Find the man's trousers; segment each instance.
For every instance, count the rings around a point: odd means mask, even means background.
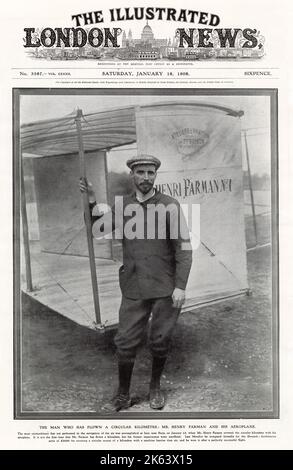
[[[154,299],[140,300],[129,299],[123,296],[119,312],[119,325],[117,334],[115,338],[115,344],[117,348],[118,357],[122,360],[131,361],[135,359],[137,348],[141,342],[151,314],[152,314],[149,334],[150,348],[153,355],[157,357],[166,357],[173,330],[180,312],[180,309],[173,307],[172,297],[166,297]]]

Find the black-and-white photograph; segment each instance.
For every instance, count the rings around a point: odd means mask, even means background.
[[[15,419],[87,418],[278,418],[278,280],[277,91],[273,89],[146,89],[46,89],[14,88],[14,353]]]

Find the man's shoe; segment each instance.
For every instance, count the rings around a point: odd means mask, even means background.
[[[131,407],[132,403],[132,401],[129,395],[130,394],[126,394],[118,393],[113,399],[101,407],[104,412],[110,413],[114,413],[127,408]]]
[[[152,409],[156,409],[159,410],[164,408],[165,404],[165,397],[163,392],[158,388],[159,389],[150,389],[150,406]]]

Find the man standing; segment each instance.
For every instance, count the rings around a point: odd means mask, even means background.
[[[131,378],[137,349],[140,344],[151,314],[150,335],[150,348],[153,356],[149,395],[151,409],[162,409],[165,404],[165,397],[160,387],[160,380],[166,360],[171,336],[185,298],[185,290],[192,262],[192,252],[187,225],[178,201],[154,189],[154,184],[161,161],[155,157],[150,155],[140,155],[127,161],[134,187],[134,193],[123,198],[122,230],[123,264],[118,272],[122,298],[119,314],[119,327],[114,341],[117,348],[119,382],[118,391],[114,398],[103,407],[104,411],[114,412],[131,407],[130,388]],[[97,219],[106,228],[107,216],[111,216],[111,229],[117,228],[112,221],[116,221],[114,205],[112,212],[104,215],[92,216],[93,225]],[[95,196],[90,184],[81,179],[80,188],[81,192],[88,191],[91,211],[95,205]],[[135,225],[133,221],[133,214],[135,214]]]

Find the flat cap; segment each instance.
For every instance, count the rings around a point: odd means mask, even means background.
[[[131,169],[136,165],[147,164],[151,164],[155,165],[156,169],[157,170],[161,165],[161,161],[157,158],[151,155],[144,154],[140,154],[126,161],[127,166]]]

